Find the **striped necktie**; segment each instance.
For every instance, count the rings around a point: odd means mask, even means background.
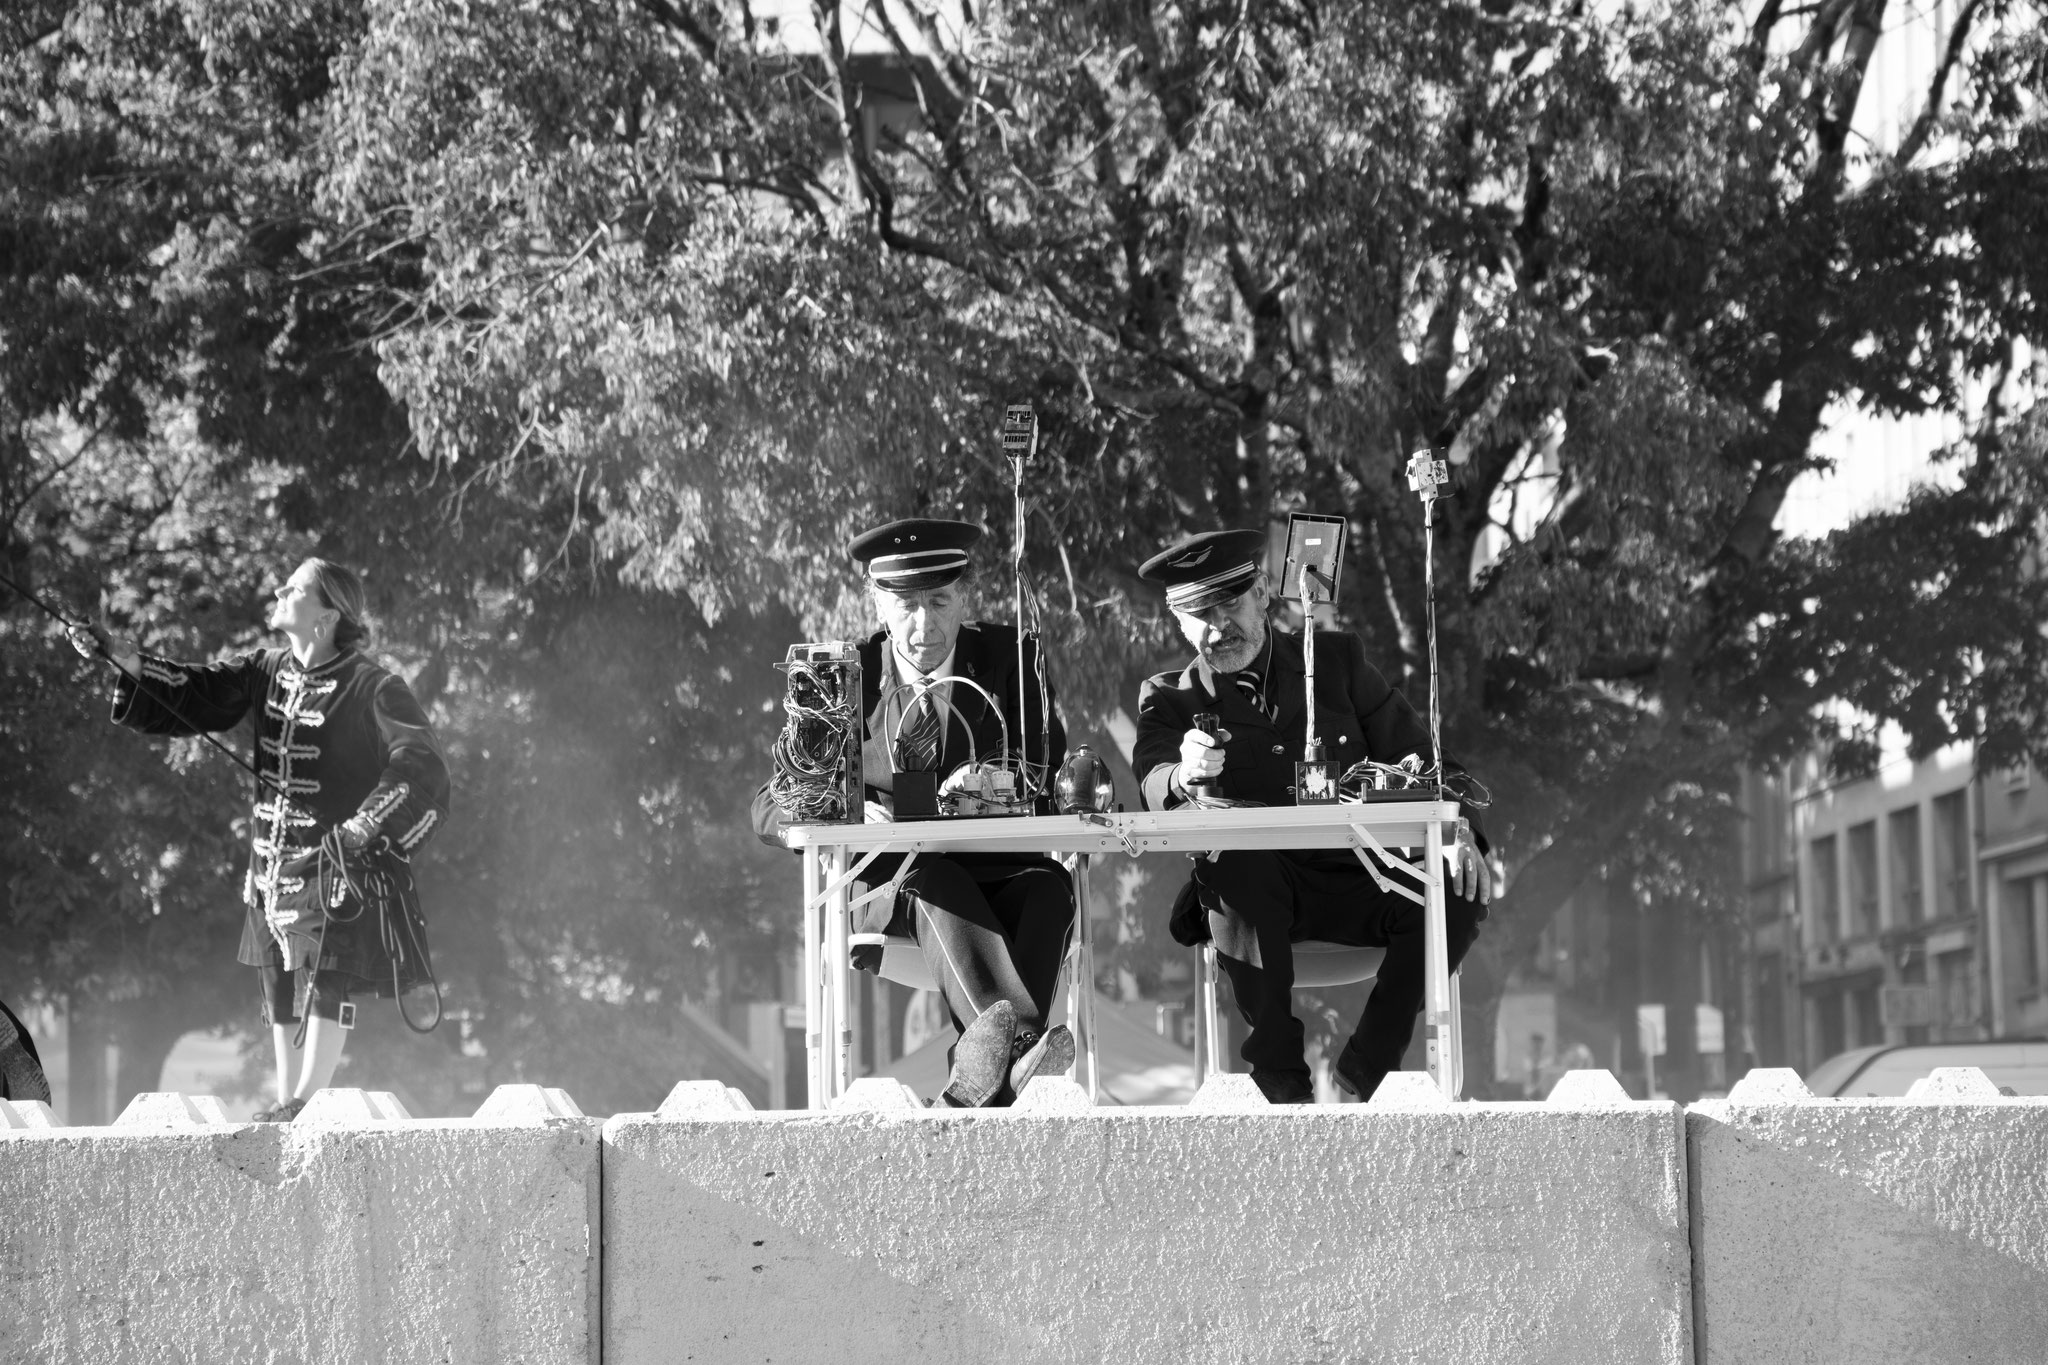
[[[941,724],[936,696],[924,701],[934,679],[921,675],[912,682],[917,695],[907,708],[895,742],[894,765],[896,771],[906,772],[935,770],[938,765]]]
[[[1252,707],[1262,715],[1271,720],[1273,714],[1267,705],[1261,681],[1256,675],[1248,672],[1240,672],[1233,675],[1233,680],[1240,692]]]

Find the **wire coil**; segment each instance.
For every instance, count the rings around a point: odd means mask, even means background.
[[[862,733],[860,666],[856,658],[817,657],[827,646],[801,645],[791,648],[789,660],[775,666],[787,675],[784,726],[774,745],[770,797],[786,819],[797,823],[858,822],[862,817],[861,737]]]

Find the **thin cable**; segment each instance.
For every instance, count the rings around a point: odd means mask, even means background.
[[[1425,587],[1427,648],[1429,672],[1429,723],[1433,761],[1432,774],[1441,800],[1445,790],[1445,776],[1440,735],[1440,705],[1434,589],[1433,521],[1434,499],[1425,499]]]
[[[1026,790],[1022,793],[1027,799],[1035,795],[1031,788],[1031,767],[1028,756],[1028,727],[1025,656],[1026,623],[1023,605],[1024,562],[1026,522],[1022,493],[1022,477],[1025,458],[1012,459],[1013,472],[1013,606],[1015,623],[1017,658],[1017,698],[1019,709],[1019,759]],[[1042,755],[1049,765],[1049,735],[1041,735]],[[1034,422],[1033,445],[1036,435]]]
[[[1050,761],[1050,729],[1052,718],[1051,688],[1047,664],[1046,635],[1042,609],[1034,593],[1031,601],[1032,619],[1034,628],[1033,675],[1039,688],[1041,705],[1041,751],[1043,761],[1039,769],[1040,795],[1052,789],[1054,778]],[[1026,753],[1024,767],[1030,767]],[[1020,714],[1024,703],[1020,695]]]

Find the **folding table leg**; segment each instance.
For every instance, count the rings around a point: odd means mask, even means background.
[[[826,979],[831,1018],[829,1095],[835,1097],[846,1092],[853,1078],[852,1014],[850,1002],[850,906],[849,888],[842,884],[826,901]],[[846,865],[848,854],[844,848],[833,849],[828,866],[831,875],[836,879]]]
[[[1449,1054],[1452,1065],[1451,1096],[1455,1098],[1463,1097],[1464,1079],[1462,1041],[1461,971],[1450,974],[1448,1003],[1449,1015]]]
[[[1441,822],[1433,819],[1426,822],[1425,865],[1431,875],[1425,884],[1425,997],[1424,1020],[1427,1070],[1447,1100],[1456,1099],[1461,1067],[1459,1028],[1454,1010],[1448,960],[1445,892],[1444,848]]]
[[[1089,874],[1091,865],[1090,854],[1076,853],[1071,870],[1074,892],[1076,927],[1073,968],[1068,977],[1068,1025],[1075,1037],[1077,1049],[1074,1080],[1087,1091],[1091,1104],[1099,1101],[1099,1067],[1094,1004],[1094,972]]]
[[[820,930],[827,909],[817,901],[822,880],[820,848],[808,845],[802,851],[804,892],[803,913],[802,981],[806,1056],[806,1104],[809,1109],[821,1110],[826,1107],[827,1095],[824,1056],[823,944]]]
[[[1229,1069],[1222,1056],[1222,1031],[1219,999],[1217,954],[1213,943],[1204,943],[1200,951],[1200,1040],[1200,1082]]]

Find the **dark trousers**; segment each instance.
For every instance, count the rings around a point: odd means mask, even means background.
[[[1387,1072],[1398,1068],[1424,1001],[1424,910],[1420,904],[1380,888],[1351,852],[1242,850],[1219,853],[1197,867],[1212,938],[1240,1009],[1251,1025],[1240,1056],[1256,1071],[1305,1073],[1304,1028],[1292,1011],[1293,942],[1310,940],[1386,948],[1386,954],[1349,1046],[1365,1065],[1366,1098]],[[1454,971],[1476,938],[1487,907],[1452,893],[1446,893],[1446,926],[1450,968]]]
[[[341,1004],[348,1002],[351,992],[351,979],[347,974],[331,970],[313,972],[308,968],[291,971],[284,969],[282,951],[273,942],[269,947],[267,962],[258,968],[263,1017],[273,1026],[301,1023],[301,998],[309,997],[312,1015],[338,1022]],[[305,977],[310,971],[312,979],[309,987]]]
[[[1074,900],[1068,874],[1053,864],[989,866],[930,856],[920,859],[901,884],[897,921],[900,929],[916,939],[957,1029],[972,1021],[997,1000],[1009,1000],[1016,1012],[1019,1029],[1043,1032],[1074,927]]]

